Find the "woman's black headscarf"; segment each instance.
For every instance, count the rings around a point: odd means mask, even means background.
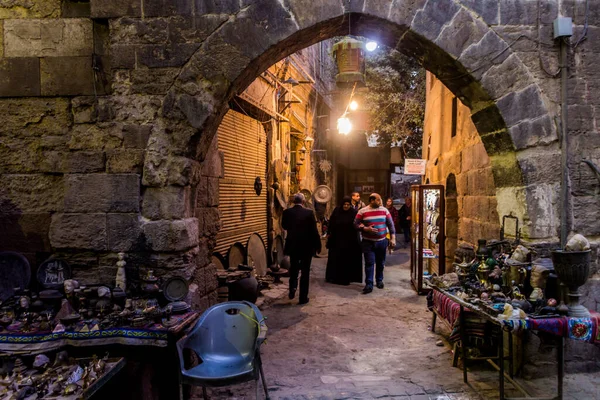
[[[352,205],[352,200],[350,196],[344,196],[342,199],[342,200],[339,205],[342,208],[345,203],[350,203],[348,204]]]

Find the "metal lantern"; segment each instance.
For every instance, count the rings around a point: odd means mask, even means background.
[[[347,37],[333,45],[333,55],[336,61],[338,69],[338,73],[336,76],[336,84],[340,87],[353,87],[355,83],[357,87],[365,86],[365,47],[364,42]]]

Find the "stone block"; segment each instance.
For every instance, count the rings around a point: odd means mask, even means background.
[[[469,171],[469,170],[482,168],[490,166],[490,161],[483,143],[480,142],[468,147],[463,148],[460,159],[462,160],[461,167],[461,171]]]
[[[176,15],[191,15],[194,11],[194,0],[144,0],[144,17],[166,17]]]
[[[514,146],[518,150],[540,145],[546,145],[558,140],[557,129],[550,115],[546,115],[532,120],[527,120],[520,123],[509,128],[510,135],[512,139]]]
[[[142,17],[142,0],[90,0],[91,10],[91,18],[115,18],[128,16],[135,17]]]
[[[509,153],[502,155],[495,155],[490,158],[492,165],[491,171],[493,172],[493,179],[492,181],[496,188],[503,187],[508,187],[523,186],[523,175],[514,153]]]
[[[494,25],[498,24],[498,13],[499,5],[497,0],[461,0],[461,3],[465,6],[469,8],[479,15],[486,23],[490,25]]]
[[[91,13],[91,9],[89,1],[66,0],[62,2],[61,13],[61,17],[66,18],[89,18]]]
[[[142,237],[141,218],[139,214],[107,214],[107,233],[108,251],[128,251],[143,250],[144,242]]]
[[[202,177],[196,189],[196,207],[215,207],[219,205],[219,178],[207,177]]]
[[[136,65],[136,45],[128,45],[112,44],[110,47],[110,55],[111,53],[110,62],[111,68],[115,69],[120,68],[133,69]]]
[[[589,105],[568,105],[568,131],[594,131],[594,118],[595,114],[594,111],[594,107]]]
[[[511,51],[507,50],[508,44],[493,31],[488,31],[479,42],[467,47],[460,55],[459,60],[473,75],[476,79],[480,79],[488,70],[495,65],[501,64],[507,58],[511,55]]]
[[[193,186],[197,185],[201,175],[201,164],[194,160],[184,157],[173,157],[170,161],[167,179],[167,183],[171,185],[186,186],[190,185]]]
[[[0,97],[16,97],[39,96],[41,92],[40,85],[40,67],[38,58],[0,58]]]
[[[600,184],[597,173],[592,168],[589,164],[583,162],[583,159],[573,161],[578,161],[575,167],[571,167],[570,171],[571,187],[571,193],[575,196],[592,196],[597,195],[600,191]]]
[[[505,128],[505,122],[503,119],[499,109],[495,105],[491,105],[491,106],[478,110],[470,116],[477,130],[480,135],[484,135],[490,133],[494,133]]]
[[[59,176],[36,174],[2,174],[0,177],[0,202],[2,209],[2,213],[20,214],[23,213],[42,213],[61,212],[63,208],[64,191],[63,186],[63,177]]]
[[[156,258],[156,267],[159,272],[159,276],[164,280],[172,276],[181,276],[190,282],[196,274],[198,269],[197,258],[198,248],[196,247],[190,250],[182,252],[158,254]]]
[[[50,227],[50,241],[53,248],[58,249],[64,248],[73,249],[84,249],[102,251],[107,249],[107,237],[106,214],[65,214],[61,213],[53,215]]]
[[[89,56],[93,53],[92,20],[85,18],[70,18],[66,19],[36,20],[4,20],[4,49],[6,57],[49,57],[72,56]]]
[[[560,223],[559,203],[560,183],[555,184],[540,184],[530,185],[526,187],[526,201],[528,213],[529,231],[529,239],[547,239],[556,237],[558,235]]]
[[[485,87],[491,98],[496,99],[500,98],[510,93],[522,90],[527,86],[531,79],[531,76],[527,68],[516,54],[511,55],[508,51],[506,59],[496,65],[492,66],[483,73],[481,79],[481,84]],[[494,33],[490,32],[489,35],[493,35],[498,38]],[[503,45],[507,46],[506,42],[502,41]],[[484,57],[480,53],[478,57]]]
[[[107,151],[107,163],[106,165],[108,173],[130,173],[141,174],[143,167],[145,151],[144,150],[130,149],[115,149]]]
[[[505,25],[526,25],[535,26],[538,20],[538,12],[539,14],[541,24],[551,24],[558,14],[558,4],[554,2],[542,2],[538,3],[534,1],[512,0],[504,0],[499,2],[500,6],[500,24]],[[538,11],[538,4],[540,8]]]
[[[199,229],[200,233],[204,236],[212,236],[216,235],[221,228],[222,225],[221,220],[221,213],[219,209],[215,207],[197,207],[194,215],[198,218],[199,224]]]
[[[434,42],[457,60],[465,49],[476,43],[480,42],[489,29],[484,22],[473,17],[470,12],[465,9],[461,9],[454,17],[450,24],[446,25],[442,30],[440,34]]]
[[[193,198],[191,188],[188,186],[184,187],[174,186],[159,188],[147,188],[144,193],[142,205],[142,213],[144,217],[152,220],[169,219],[180,219],[192,217],[193,212]]]
[[[133,174],[94,174],[92,175],[74,175],[66,177],[65,188],[65,209],[69,212],[117,212],[130,213],[139,211],[140,193],[140,188],[139,175]]]
[[[468,189],[468,175],[465,171],[464,173],[458,174],[456,177],[457,192],[459,196],[462,196],[466,194]]]
[[[418,34],[423,36],[431,40],[435,40],[438,36],[445,25],[449,23],[460,10],[460,6],[451,0],[442,0],[440,1],[432,2],[428,1],[421,10],[417,12],[412,22],[412,30]]]
[[[74,150],[101,150],[112,149],[121,147],[123,140],[123,134],[120,126],[112,124],[78,124],[73,127],[71,131],[71,136],[68,145],[69,149]]]
[[[542,183],[551,184],[561,181],[561,154],[560,149],[548,149],[545,151],[525,151],[517,153],[517,158],[526,184]]]
[[[5,200],[0,195],[0,236],[0,242],[2,245],[2,250],[8,250],[22,252],[48,252],[52,251],[48,235],[51,218],[51,213],[24,213],[12,214],[4,211],[11,211],[5,209]]]
[[[92,66],[92,59],[90,55],[85,57],[46,57],[40,59],[40,69],[41,91],[42,96],[86,95],[94,95],[94,72]]]
[[[229,14],[208,14],[196,12],[196,16],[182,16],[172,17],[167,20],[168,26],[167,32],[168,34],[168,41],[172,43],[202,43],[221,25],[228,20]]]
[[[233,14],[237,13],[240,9],[240,2],[236,0],[194,0],[196,13],[197,15],[208,14]]]
[[[0,19],[5,19],[18,18],[22,19],[41,18],[56,18],[60,16],[61,4],[61,0],[9,0],[8,2],[4,1],[1,5],[0,12]]]
[[[112,44],[157,44],[166,43],[169,35],[169,27],[170,19],[158,18],[147,19],[141,20],[137,18],[122,18],[117,20],[110,20],[110,26],[111,30],[110,39]]]
[[[600,197],[596,195],[590,196],[572,196],[573,218],[573,230],[585,236],[596,236],[600,235]]]
[[[160,94],[166,94],[172,86],[180,71],[180,68],[152,68],[148,69],[145,68],[141,69],[135,69],[131,71],[131,92],[135,94],[151,94],[155,95]]]
[[[188,219],[168,221],[170,220],[151,221],[143,224],[143,230],[146,240],[147,246],[154,251],[179,251],[188,249],[197,246],[198,242],[198,220],[195,218],[188,218]]]
[[[75,97],[71,99],[71,110],[73,115],[73,119],[74,123],[78,124],[94,122],[96,119],[96,112],[95,103],[96,101],[94,97],[84,97]]]
[[[539,87],[536,85],[530,85],[529,87],[519,92],[511,93],[498,100],[497,105],[506,124],[506,126],[511,127],[524,120],[537,118],[547,114],[546,108],[543,102]]]
[[[178,67],[185,65],[200,46],[200,44],[190,43],[179,43],[181,44],[159,45],[141,45],[136,49],[137,59],[138,66],[145,66],[151,68]]]
[[[3,58],[4,56],[4,47],[3,40],[4,42],[3,35],[4,29],[3,24],[3,20],[0,19],[0,58]]]
[[[68,153],[65,172],[72,173],[80,173],[105,172],[105,153],[97,151],[77,151]]]
[[[137,125],[129,124],[123,126],[123,145],[125,148],[140,149],[145,149],[146,147],[151,133],[152,127],[151,125]]]
[[[223,178],[224,174],[224,152],[218,150],[217,145],[217,140],[215,139],[212,144],[206,157],[202,163],[202,176],[211,177]]]

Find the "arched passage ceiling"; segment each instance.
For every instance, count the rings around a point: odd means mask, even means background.
[[[472,119],[491,159],[497,188],[522,187],[528,183],[519,166],[514,152],[529,145],[511,134],[511,128],[523,122],[541,118],[549,114],[538,86],[528,69],[512,51],[509,44],[496,34],[481,16],[456,0],[364,0],[360,1],[320,0],[260,0],[243,3],[241,9],[237,0],[204,5],[202,12],[209,14],[230,14],[229,18],[211,33],[183,68],[163,103],[163,115],[186,139],[191,158],[203,159],[232,96],[244,90],[259,74],[284,57],[322,40],[351,33],[372,38],[418,60],[422,66],[433,73],[472,110]],[[523,197],[521,201],[522,217],[527,218]]]

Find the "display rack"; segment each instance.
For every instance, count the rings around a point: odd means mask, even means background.
[[[429,288],[423,286],[423,277],[433,274],[440,275],[445,273],[445,214],[444,185],[412,185],[411,190],[412,203],[411,218],[411,283],[419,294],[429,292]]]

